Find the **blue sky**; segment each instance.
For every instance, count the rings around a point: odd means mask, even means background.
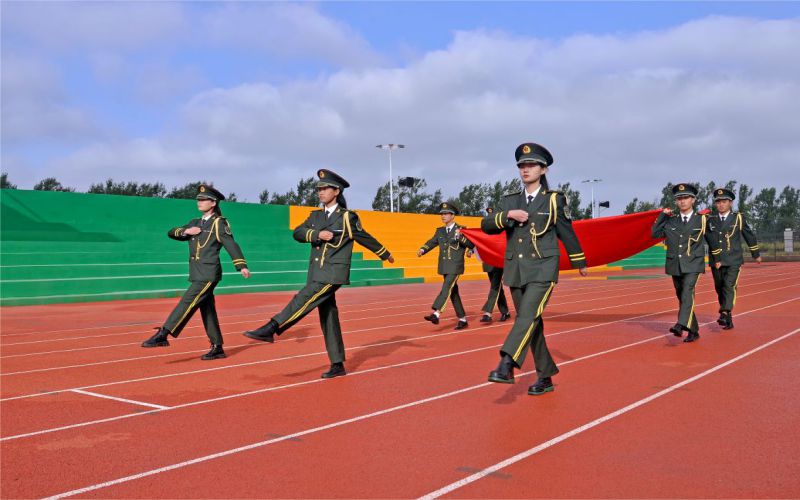
[[[324,2],[318,3],[2,2],[2,169],[24,189],[50,175],[80,190],[108,177],[176,185],[202,178],[253,202],[262,189],[281,192],[322,166],[336,169],[360,187],[347,197],[356,208],[368,208],[379,184],[386,181],[386,157],[373,147],[380,142],[403,142],[410,146],[395,157],[398,175],[424,176],[430,185],[454,196],[462,185],[514,177],[513,150],[521,141],[540,141],[557,156],[552,178],[574,184],[601,171],[606,185],[597,186],[598,195],[612,200],[612,214],[633,197],[652,199],[667,180],[737,180],[756,186],[800,185],[797,112],[800,99],[800,4],[791,2]]]

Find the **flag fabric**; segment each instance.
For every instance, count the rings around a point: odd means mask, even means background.
[[[650,211],[624,215],[573,221],[573,227],[586,257],[587,266],[591,267],[603,265],[618,261],[634,255],[658,243],[663,239],[651,238],[651,227],[661,210]],[[506,243],[506,233],[490,235],[479,229],[462,228],[461,232],[475,245],[482,261],[494,267],[504,267]],[[571,265],[563,246],[559,240],[561,252],[559,266],[561,270],[571,269]]]

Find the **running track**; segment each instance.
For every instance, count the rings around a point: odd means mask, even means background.
[[[486,383],[510,323],[478,323],[487,285],[482,281],[459,285],[471,320],[469,329],[456,333],[450,307],[437,327],[422,320],[439,285],[417,284],[367,288],[345,288],[337,294],[348,353],[348,376],[323,382],[318,375],[329,366],[315,312],[272,344],[253,343],[239,332],[260,324],[288,301],[291,293],[265,293],[217,297],[229,358],[208,363],[197,358],[209,348],[198,317],[169,348],[144,350],[138,346],[164,318],[177,299],[3,308],[2,313],[0,395],[1,497],[6,498],[69,496],[100,498],[401,498],[434,497],[553,498],[800,498],[800,315],[800,264],[765,264],[744,267],[732,332],[722,332],[715,322],[717,306],[710,273],[700,278],[696,311],[701,324],[701,341],[687,345],[665,332],[675,319],[676,302],[670,280],[655,269],[613,274],[650,277],[604,280],[563,277],[545,313],[548,344],[561,368],[555,392],[536,398],[525,394],[533,379],[530,355],[514,386]]]

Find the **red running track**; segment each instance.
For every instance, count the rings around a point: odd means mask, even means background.
[[[248,342],[238,331],[260,323],[289,299],[287,292],[218,297],[229,358],[207,363],[197,358],[208,347],[198,320],[169,348],[143,351],[138,345],[171,308],[174,300],[5,308],[2,315],[0,394],[3,498],[29,498],[63,494],[99,498],[207,498],[212,497],[371,498],[436,496],[522,498],[675,498],[800,498],[800,430],[797,424],[800,371],[799,265],[746,266],[740,282],[734,330],[723,333],[716,324],[716,299],[709,274],[700,279],[696,310],[702,325],[700,342],[685,345],[665,331],[674,322],[676,303],[669,279],[654,270],[613,274],[609,280],[563,279],[545,313],[548,343],[561,368],[555,392],[538,398],[525,395],[532,368],[529,360],[513,386],[485,383],[510,323],[478,324],[486,283],[468,282],[461,285],[471,320],[469,329],[456,333],[451,312],[438,327],[421,320],[439,287],[429,284],[344,289],[338,295],[348,353],[348,376],[327,381],[317,378],[328,366],[315,312],[272,345]]]

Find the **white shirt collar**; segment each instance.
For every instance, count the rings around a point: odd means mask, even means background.
[[[335,212],[338,207],[338,203],[335,203],[335,204],[329,207],[325,207],[324,209],[327,215],[332,213]]]
[[[202,220],[204,221],[208,221],[212,216],[213,218],[213,214],[209,215],[203,215]]]
[[[532,193],[528,193],[526,189],[524,192],[524,196],[527,202],[527,197],[530,196],[531,196],[535,197],[541,189],[541,183]]]
[[[684,218],[690,219],[694,213],[693,209],[692,211],[687,212],[685,213],[681,212],[680,215],[683,219]]]
[[[446,230],[449,231],[455,226],[455,222],[451,222],[450,224],[445,226]]]
[[[719,216],[722,218],[726,218],[730,215],[731,211],[729,211],[725,213],[719,213]]]

